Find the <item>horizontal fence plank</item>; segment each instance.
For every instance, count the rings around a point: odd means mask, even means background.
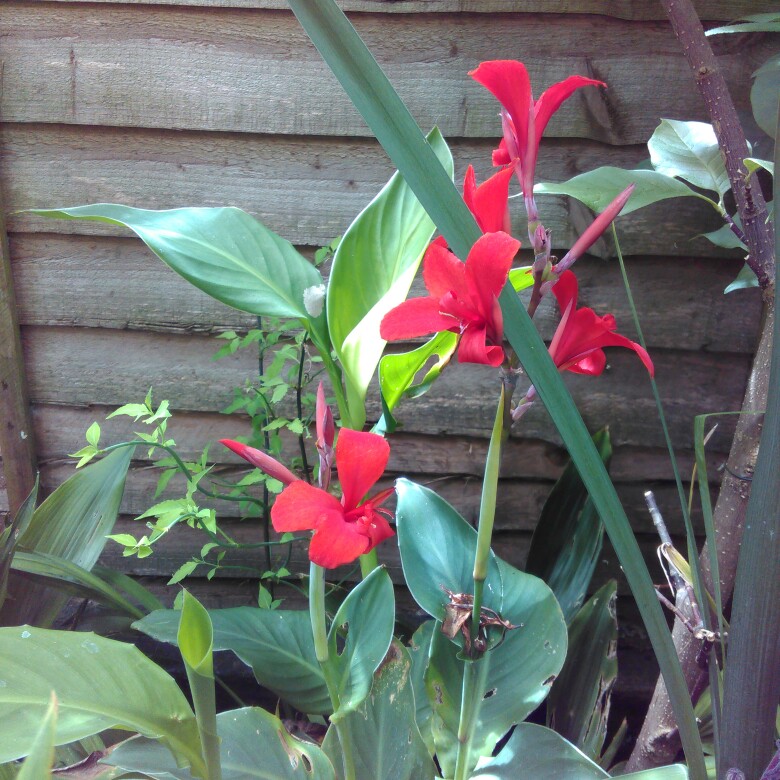
[[[510,11],[517,14],[595,14],[629,20],[665,19],[662,9],[654,2],[638,2],[634,0],[536,0],[532,6],[521,2],[509,3],[505,0],[340,0],[339,5],[346,12],[380,12],[384,14],[439,13],[496,13]],[[115,4],[149,6],[161,5],[165,6],[286,10],[288,6],[286,0],[41,0],[48,3],[85,4]],[[694,5],[703,20],[731,20],[739,18],[744,14],[773,11],[777,7],[773,0],[695,0]]]
[[[218,411],[231,402],[234,389],[256,374],[256,356],[246,349],[217,362],[213,361],[214,341],[208,338],[88,329],[29,327],[23,329],[31,398],[34,403],[117,406],[130,401],[141,401],[151,385],[158,400],[169,399],[172,408],[190,411]],[[659,350],[653,353],[659,385],[675,445],[690,449],[693,415],[739,408],[749,363],[748,355],[714,354]],[[609,350],[609,369],[601,377],[567,376],[567,384],[592,431],[609,423],[615,445],[663,447],[646,372],[633,354],[626,350]],[[419,399],[402,403],[397,412],[407,431],[430,434],[452,433],[483,436],[492,426],[498,382],[496,372],[482,366],[453,363],[428,394]],[[523,436],[561,443],[540,403],[534,405],[521,422]],[[726,424],[716,434],[711,446],[715,451],[728,449]],[[376,388],[369,389],[369,419],[377,419],[380,412]],[[518,393],[526,392],[528,378],[520,377]]]
[[[390,436],[391,452],[388,468],[393,473],[414,473],[420,475],[454,475],[482,477],[487,450],[487,439],[457,435],[435,436],[402,431]],[[113,409],[102,407],[81,408],[45,405],[33,407],[34,428],[39,445],[39,458],[42,463],[75,462],[67,456],[82,445],[86,429],[96,420],[102,426],[102,446],[132,440],[140,425],[125,416],[104,420]],[[250,437],[251,433],[249,417],[235,414],[228,417],[214,413],[176,413],[169,422],[168,433],[176,441],[177,451],[186,461],[199,458],[205,446],[222,438]],[[520,424],[504,447],[500,476],[506,479],[553,480],[558,478],[567,460],[565,450],[548,442],[525,438]],[[615,482],[667,482],[674,479],[667,450],[633,446],[619,446],[613,452],[610,473]],[[224,447],[212,446],[209,453],[209,462],[236,467],[244,463]],[[695,457],[691,449],[681,449],[676,453],[683,478],[691,474]],[[709,480],[719,480],[719,468],[726,455],[708,448]],[[282,435],[285,456],[298,454],[298,439],[288,432]],[[314,459],[313,439],[306,443]],[[135,457],[143,458],[143,450],[138,450]]]
[[[0,129],[0,155],[4,163],[4,183],[9,211],[115,201],[144,208],[172,208],[184,206],[238,206],[252,213],[269,227],[297,245],[323,245],[344,232],[356,214],[376,195],[392,173],[392,166],[376,143],[368,140],[268,137],[245,135],[5,124]],[[696,235],[720,225],[715,211],[695,197],[651,205],[617,221],[624,254],[721,257],[725,253]],[[539,178],[558,182],[605,164],[630,169],[648,155],[645,147],[612,148],[602,143],[554,141],[543,144],[537,169]],[[589,211],[572,199],[548,196],[538,198],[542,222],[552,231],[553,248],[568,248],[593,217]],[[12,212],[8,220],[9,232],[45,232],[96,235],[125,235],[126,231],[99,223],[61,221]],[[472,141],[453,143],[459,184],[468,164],[473,162],[480,180],[489,175],[491,143]],[[514,230],[519,237],[526,233],[517,200],[513,202]]]
[[[158,7],[49,5],[43,14],[39,2],[4,5],[0,12],[0,26],[3,30],[4,84],[0,114],[9,122],[41,122],[301,135],[369,135],[365,125],[291,13],[269,10],[248,14],[239,10],[183,9]],[[578,91],[552,119],[547,136],[588,138],[615,144],[636,144],[647,139],[661,116],[704,120],[707,115],[679,46],[666,22],[625,23],[601,17],[556,15],[552,35],[550,18],[528,14],[414,15],[376,13],[355,16],[356,27],[421,126],[439,125],[446,136],[492,138],[501,135],[495,99],[466,74],[485,59],[523,58],[527,63],[537,92],[575,72],[608,83],[608,91],[594,88]],[[739,109],[749,116],[750,74],[776,50],[764,36],[724,37],[712,40]]]
[[[242,331],[257,327],[257,318],[217,302],[165,267],[139,240],[119,238],[16,233],[11,244],[15,283],[22,325],[94,327],[177,333],[218,333],[227,330]],[[690,259],[683,264],[676,258],[636,257],[628,259],[628,273],[647,344],[651,347],[753,353],[761,307],[758,290],[724,297],[723,290],[741,268],[742,260]],[[631,318],[617,264],[585,258],[577,263],[581,304],[615,315],[622,332],[632,333]],[[542,336],[550,341],[559,318],[557,307],[549,295],[535,315]],[[409,295],[426,294],[419,278]],[[520,259],[530,264],[531,257]]]

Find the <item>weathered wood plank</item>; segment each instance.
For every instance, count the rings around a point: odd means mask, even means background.
[[[11,247],[22,325],[94,327],[178,333],[217,333],[227,330],[246,330],[256,327],[256,317],[230,308],[202,293],[166,267],[136,239],[30,234],[15,234]],[[647,343],[652,347],[753,353],[760,314],[760,295],[755,290],[739,296],[723,296],[723,290],[740,269],[742,260],[691,259],[682,266],[678,259],[639,257],[628,260],[628,272]],[[587,259],[577,263],[582,303],[602,312],[612,311],[622,329],[629,332],[631,319],[617,264]],[[558,320],[557,307],[548,298],[535,316],[544,339],[551,339]],[[410,295],[426,294],[419,279]]]
[[[143,397],[150,386],[154,387],[157,399],[169,398],[172,408],[190,411],[217,411],[232,401],[232,387],[239,387],[256,373],[255,357],[245,350],[214,363],[214,340],[206,338],[100,330],[32,327],[23,329],[31,397],[35,403],[117,406]],[[654,350],[657,378],[675,445],[686,449],[691,447],[692,418],[695,414],[738,409],[747,374],[749,356]],[[592,431],[609,423],[616,446],[663,447],[646,373],[632,352],[610,349],[609,368],[600,378],[569,375],[566,382]],[[492,424],[498,375],[482,366],[455,363],[423,398],[401,404],[397,413],[409,432],[484,436]],[[522,436],[560,443],[558,438],[539,403],[522,420]],[[376,419],[380,412],[375,389],[370,390],[369,419]],[[712,443],[713,451],[723,450],[727,425],[722,426]],[[528,380],[521,376],[518,393],[525,392]]]
[[[100,202],[118,202],[145,208],[172,208],[185,205],[242,207],[296,245],[321,246],[343,232],[357,213],[372,199],[393,172],[390,163],[376,143],[368,140],[303,139],[208,133],[179,133],[162,131],[5,124],[0,135],[0,152],[6,162],[4,180],[10,211]],[[620,218],[618,225],[624,254],[712,257],[725,254],[703,239],[692,240],[697,234],[719,226],[716,213],[695,197],[657,204]],[[605,164],[631,168],[648,155],[644,147],[614,148],[594,142],[552,141],[543,146],[538,167],[539,177],[558,182]],[[553,231],[553,247],[568,248],[591,219],[579,202],[547,195],[538,203],[545,225]],[[8,231],[120,235],[127,233],[109,225],[75,221],[53,220],[26,214],[10,214]],[[473,161],[480,180],[490,174],[490,141],[454,142],[458,183],[468,164]],[[515,211],[514,230],[519,237],[527,233],[521,215]]]
[[[338,4],[346,12],[380,12],[385,14],[436,13],[496,13],[500,12],[544,14],[596,14],[628,20],[656,20],[666,18],[661,10],[654,2],[638,2],[634,0],[537,0],[533,5],[505,0],[344,0]],[[46,0],[50,2],[68,3],[115,4],[150,6],[158,5],[192,7],[205,6],[215,8],[272,9],[284,10],[288,8],[286,0]],[[693,3],[704,20],[731,20],[739,18],[744,14],[773,11],[776,7],[772,0],[697,0]]]
[[[487,439],[454,435],[444,437],[396,431],[391,438],[391,453],[388,469],[394,473],[414,473],[420,475],[458,475],[482,478],[487,450]],[[139,426],[126,416],[104,420],[113,409],[102,407],[79,408],[43,405],[33,407],[33,420],[41,461],[74,463],[67,455],[78,448],[88,427],[96,420],[101,424],[103,445],[131,440]],[[177,413],[170,422],[169,433],[176,441],[178,453],[187,461],[199,458],[205,445],[220,439],[252,435],[249,418],[241,415],[226,416],[214,413]],[[506,479],[553,480],[558,478],[567,460],[565,450],[548,442],[522,438],[523,428],[519,427],[505,446],[500,475]],[[623,445],[614,449],[610,472],[615,482],[670,482],[673,475],[666,450]],[[209,454],[210,462],[239,466],[242,462],[225,448],[213,445]],[[720,480],[719,468],[726,454],[708,449],[709,480]],[[682,476],[690,475],[695,460],[691,449],[683,449],[676,452]],[[297,439],[290,434],[283,436],[285,453],[297,453]]]
[[[368,129],[290,12],[221,9],[216,20],[214,9],[113,6],[49,5],[44,15],[37,1],[0,7],[0,26],[4,31],[4,86],[0,108],[5,121],[62,123],[306,135],[368,135]],[[407,15],[381,13],[356,15],[355,25],[422,127],[439,123],[446,136],[493,137],[500,135],[496,101],[466,75],[482,60],[521,57],[527,62],[536,92],[574,72],[607,82],[609,90],[581,90],[552,119],[547,136],[584,137],[616,144],[643,143],[663,116],[705,120],[704,104],[696,97],[691,73],[666,22],[625,23],[603,17],[562,15],[555,17],[555,35],[550,35],[550,18],[527,14]],[[741,37],[726,36],[713,40],[739,108],[749,115],[749,75],[776,50],[761,36]],[[646,84],[663,85],[663,89],[647,90]]]

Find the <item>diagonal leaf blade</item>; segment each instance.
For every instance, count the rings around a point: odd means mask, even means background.
[[[500,296],[506,335],[539,393],[581,474],[613,544],[640,610],[669,692],[680,730],[681,738],[694,780],[704,780],[706,773],[699,734],[685,683],[664,616],[656,598],[652,582],[620,501],[590,438],[588,431],[530,318],[508,284]],[[402,174],[457,256],[466,257],[471,247],[481,234],[478,226],[406,108],[352,26],[333,0],[287,0],[294,13],[398,169]]]

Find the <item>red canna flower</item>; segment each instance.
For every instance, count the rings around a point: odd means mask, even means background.
[[[474,169],[470,164],[465,174],[463,190],[463,199],[475,218],[483,233],[497,232],[502,231],[511,235],[511,223],[508,204],[509,182],[513,171],[510,167],[500,171],[492,176],[483,183],[477,187]]]
[[[229,448],[236,454],[273,478],[278,480],[286,485],[299,480],[288,468],[271,456],[257,449],[237,441],[228,439],[223,439],[219,442]]]
[[[564,101],[580,88],[589,85],[607,87],[604,82],[576,75],[571,76],[549,88],[534,103],[527,69],[521,62],[510,60],[495,60],[481,63],[478,68],[468,74],[487,89],[501,102],[504,138],[493,156],[494,165],[514,165],[521,184],[527,207],[532,203],[534,175],[540,140],[548,122]],[[538,215],[529,213],[529,218],[536,219]]]
[[[383,474],[389,458],[390,448],[385,439],[376,434],[341,429],[335,447],[338,474],[343,493],[341,501],[324,490],[300,480],[290,484],[277,498],[271,510],[272,524],[277,532],[314,531],[309,550],[310,561],[326,568],[333,568],[350,563],[394,534],[384,515],[392,518],[391,512],[378,508],[393,493],[393,487],[381,492],[369,499],[363,500],[365,495]]]
[[[650,374],[654,376],[654,367],[649,355],[642,346],[615,332],[616,324],[615,317],[609,313],[600,318],[591,308],[576,309],[578,293],[578,285],[575,273],[566,270],[552,288],[562,311],[562,317],[549,348],[549,352],[556,366],[562,371],[596,376],[602,373],[606,364],[606,358],[602,348],[616,346],[631,349],[638,355]]]
[[[474,245],[463,265],[453,253],[437,242],[431,243],[424,260],[423,277],[429,296],[407,300],[387,313],[380,324],[380,336],[388,341],[412,338],[437,332],[450,331],[460,335],[458,361],[500,366],[503,361],[503,322],[498,297],[506,281],[512,261],[521,244],[504,232],[485,233]]]

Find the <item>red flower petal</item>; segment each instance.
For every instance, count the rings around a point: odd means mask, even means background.
[[[384,473],[389,458],[390,448],[386,440],[377,434],[355,431],[343,428],[340,432],[336,445],[336,464],[343,495],[342,504],[346,512],[353,510]]]
[[[458,348],[457,356],[460,363],[472,363],[488,365],[495,367],[500,366],[504,359],[504,353],[502,347],[497,345],[487,347],[486,340],[487,336],[485,326],[472,326],[467,328],[462,335]]]
[[[510,224],[508,204],[509,182],[513,172],[512,168],[507,168],[493,175],[482,184],[477,187],[473,167],[469,164],[464,181],[463,197],[466,204],[476,219],[483,233],[502,231],[509,232],[511,228]]]
[[[452,329],[457,331],[459,324],[453,317],[441,314],[438,299],[430,297],[409,299],[387,313],[380,324],[380,335],[383,340],[390,341],[408,339]]]
[[[329,514],[318,527],[313,536],[309,549],[309,557],[312,562],[325,568],[333,568],[350,563],[369,550],[370,540],[366,535],[362,534],[356,524],[347,522],[343,515]]]
[[[552,290],[559,304],[561,311],[564,312],[572,302],[575,308],[578,296],[578,281],[576,275],[571,271],[564,271],[560,276],[553,286]]]
[[[573,75],[553,85],[541,94],[534,107],[536,135],[537,141],[540,139],[549,120],[565,100],[569,98],[577,89],[589,85],[607,87],[604,82],[577,75]]]
[[[573,373],[594,376],[599,376],[604,370],[606,366],[606,357],[602,349],[596,349],[587,354],[586,356],[579,360],[561,367],[560,370],[565,370]]]
[[[290,470],[274,458],[260,450],[230,439],[223,439],[219,442],[227,447],[242,458],[261,470],[269,476],[280,481],[286,486],[300,479],[290,471]]]
[[[328,517],[334,514],[343,519],[344,510],[338,499],[324,491],[299,479],[289,486],[277,497],[271,510],[271,518],[274,529],[279,532],[288,532],[315,529]]]
[[[512,118],[520,151],[525,150],[527,143],[529,111],[532,99],[530,81],[527,70],[521,62],[510,60],[495,60],[481,63],[478,68],[469,73],[476,81],[488,89],[499,101]]]
[[[453,291],[458,298],[465,298],[467,294],[467,287],[465,277],[466,272],[463,263],[447,248],[446,243],[434,242],[427,249],[423,264],[423,277],[426,287],[433,298],[438,300]]]
[[[494,299],[499,296],[507,280],[508,273],[513,259],[520,247],[520,242],[503,232],[484,234],[473,246],[466,261],[466,276],[470,297],[486,320],[492,321]]]
[[[492,163],[495,167],[507,165],[512,163],[511,157],[507,149],[506,141],[502,138],[499,144],[499,147],[492,151]]]

